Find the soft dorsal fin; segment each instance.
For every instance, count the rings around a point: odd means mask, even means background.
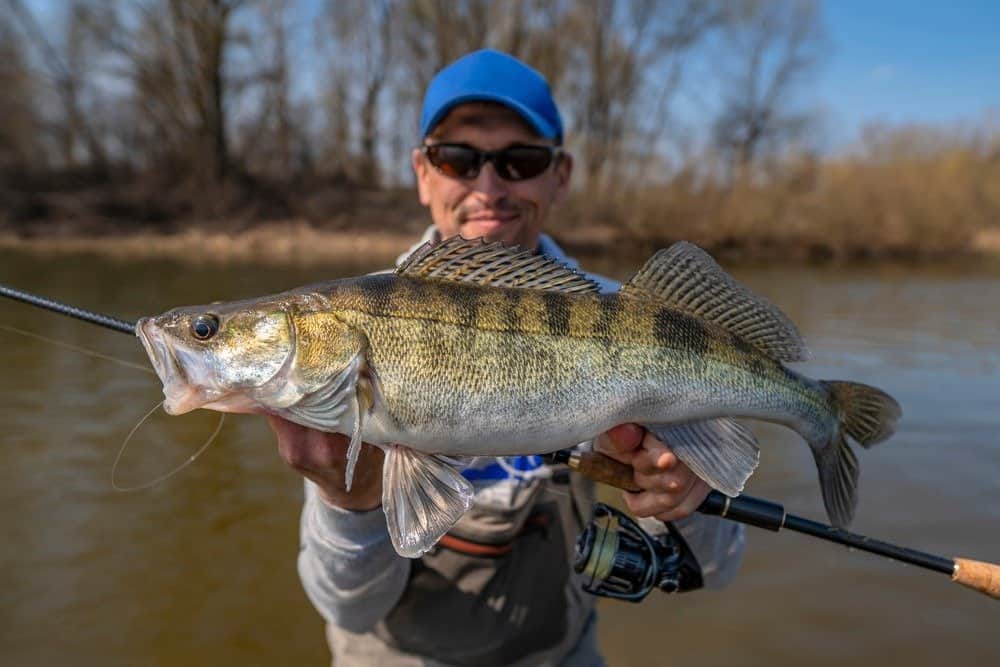
[[[787,316],[767,300],[754,294],[724,271],[707,252],[689,242],[677,242],[667,249],[658,251],[622,289],[622,293],[637,294],[662,300],[668,305],[689,315],[718,325],[776,359],[785,362],[803,361],[808,358],[807,348],[796,327]]]
[[[396,270],[396,274],[433,280],[467,282],[488,286],[521,288],[578,293],[599,291],[599,286],[581,273],[553,259],[516,247],[506,246],[499,242],[487,243],[482,239],[469,240],[456,236],[436,244],[426,243],[411,254]]]

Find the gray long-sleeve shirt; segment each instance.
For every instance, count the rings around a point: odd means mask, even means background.
[[[354,512],[331,506],[320,498],[313,483],[305,481],[306,498],[301,517],[301,540],[298,569],[306,593],[325,620],[352,632],[367,632],[393,608],[402,595],[408,580],[411,560],[396,555],[389,538],[383,511],[379,508],[365,512]],[[739,524],[710,516],[696,514],[675,522],[700,563],[706,588],[719,588],[730,582],[738,570],[745,546],[744,528]]]
[[[367,633],[394,608],[403,595],[409,581],[411,561],[396,554],[389,539],[384,514],[380,508],[366,512],[354,512],[331,506],[320,498],[313,484],[307,481],[305,485],[305,500],[301,520],[301,547],[298,564],[299,573],[306,593],[320,614],[331,624],[352,633]],[[741,525],[713,517],[696,514],[676,523],[698,559],[707,587],[719,587],[730,581],[738,569],[744,549],[744,533]],[[541,253],[573,266],[574,262],[548,236],[542,235],[539,247]],[[505,495],[496,493],[496,484],[513,483],[517,480],[503,480],[491,485],[477,484],[477,495],[486,494],[494,504]],[[604,277],[588,274],[606,292],[616,291],[620,285]],[[434,238],[435,231],[431,227],[420,243]],[[593,634],[592,623],[581,636]]]

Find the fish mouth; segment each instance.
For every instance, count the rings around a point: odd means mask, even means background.
[[[143,318],[138,321],[136,328],[137,335],[163,385],[164,401],[164,410],[170,415],[180,415],[198,408],[212,400],[205,390],[191,383],[171,348],[160,331],[154,326],[151,318]]]

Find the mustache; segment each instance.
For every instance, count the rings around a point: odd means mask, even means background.
[[[505,199],[501,199],[492,205],[487,205],[476,203],[465,204],[459,207],[456,211],[456,218],[459,224],[463,224],[473,217],[486,213],[491,213],[501,215],[508,215],[519,214],[523,211],[524,207]]]

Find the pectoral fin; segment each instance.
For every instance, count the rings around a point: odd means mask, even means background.
[[[435,457],[398,445],[388,448],[383,471],[383,509],[386,516],[389,533],[395,550],[404,557],[417,558],[430,549],[459,519],[471,506],[474,491],[471,484],[451,466]]]
[[[347,492],[350,492],[352,485],[354,471],[360,454],[362,442],[361,437],[364,414],[361,409],[359,397],[357,391],[349,398],[350,406],[353,412],[353,426],[351,438],[347,453],[345,472],[345,487]]]
[[[364,421],[372,405],[374,389],[370,378],[363,374],[365,367],[363,355],[357,354],[341,372],[325,385],[279,413],[290,420],[317,430],[347,434],[346,428],[350,428],[351,441],[348,448],[345,472],[345,485],[347,492],[351,490],[354,471],[361,450]]]
[[[744,426],[732,419],[721,418],[687,423],[647,425],[648,429],[668,446],[692,471],[713,488],[731,497],[735,497],[742,492],[746,482],[757,466],[759,459],[759,450],[754,435]]]
[[[344,422],[345,415],[357,401],[359,377],[365,363],[364,355],[359,353],[349,360],[346,366],[313,392],[308,394],[296,403],[286,407],[279,413],[291,421],[322,431],[346,433]]]

